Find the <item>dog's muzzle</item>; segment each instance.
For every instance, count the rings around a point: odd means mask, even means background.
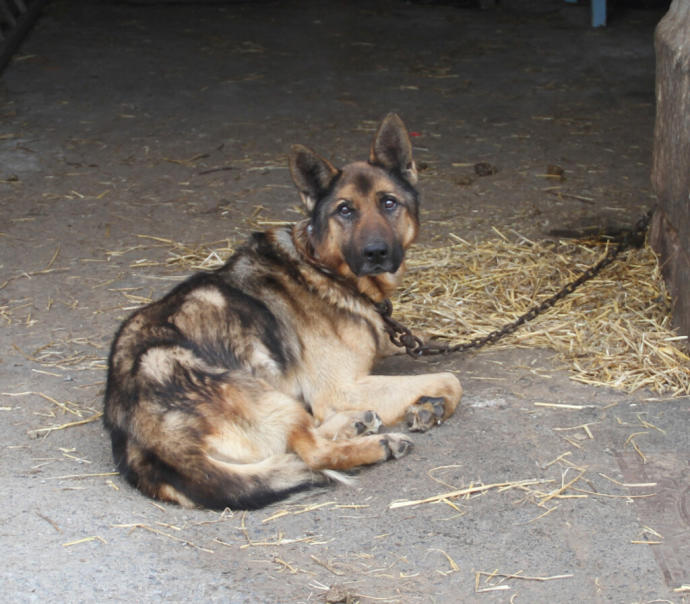
[[[369,242],[352,258],[347,258],[348,263],[352,271],[358,276],[374,275],[384,273],[395,273],[399,268],[402,262],[403,256],[403,251],[401,246],[397,245],[392,246],[383,240],[375,240]]]

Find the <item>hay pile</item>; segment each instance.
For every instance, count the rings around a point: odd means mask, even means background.
[[[670,330],[670,300],[661,278],[657,256],[649,247],[627,250],[609,267],[533,321],[496,343],[492,348],[535,347],[555,350],[572,371],[574,379],[590,384],[603,385],[630,392],[645,387],[663,395],[678,396],[690,394],[690,358],[687,353],[687,341]],[[417,248],[410,254],[406,279],[394,302],[395,317],[438,339],[454,343],[463,342],[498,329],[557,291],[599,260],[606,252],[605,245],[567,242],[533,242],[521,237],[512,241],[502,235],[496,239],[471,244],[458,238],[449,246],[438,248]]]
[[[670,301],[661,276],[657,257],[649,247],[626,250],[608,268],[533,321],[491,346],[493,350],[520,347],[546,348],[556,351],[578,381],[631,392],[645,387],[664,396],[690,396],[690,360],[686,338],[678,336],[671,328]],[[534,242],[522,237],[508,238],[496,230],[499,237],[479,243],[470,243],[452,235],[450,245],[435,248],[416,246],[408,255],[408,271],[402,287],[394,299],[394,317],[416,330],[422,331],[436,339],[453,343],[463,342],[500,328],[557,291],[599,260],[606,252],[606,245],[596,242],[550,241]],[[180,269],[216,269],[232,252],[230,241],[209,243],[191,247],[162,238],[150,238],[170,249],[166,265]],[[138,261],[130,266],[141,268],[159,263]]]

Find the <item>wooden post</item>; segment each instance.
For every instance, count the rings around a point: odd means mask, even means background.
[[[656,97],[657,101],[652,173],[652,181],[658,200],[658,206],[652,221],[650,232],[650,242],[661,258],[664,276],[674,302],[674,323],[683,335],[690,335],[690,0],[673,0],[669,10],[657,26],[655,36],[656,60]]]

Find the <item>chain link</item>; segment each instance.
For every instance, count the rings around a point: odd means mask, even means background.
[[[493,343],[514,332],[527,322],[532,320],[555,305],[559,301],[573,292],[582,284],[598,275],[603,269],[609,265],[624,251],[632,247],[642,247],[645,241],[646,233],[653,213],[651,209],[638,220],[632,229],[626,230],[607,240],[611,245],[602,259],[586,270],[577,278],[564,286],[557,292],[529,310],[513,321],[490,333],[459,344],[432,343],[426,344],[407,327],[392,318],[392,303],[388,299],[376,305],[377,310],[383,318],[385,328],[392,343],[401,348],[405,348],[407,354],[414,357],[461,352],[479,348],[489,343]]]

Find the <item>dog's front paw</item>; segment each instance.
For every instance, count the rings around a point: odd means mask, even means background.
[[[415,403],[407,409],[406,416],[406,421],[410,431],[425,432],[435,425],[441,424],[446,415],[446,399],[443,397],[437,397],[421,396]]]
[[[368,410],[368,411],[363,412],[353,420],[352,426],[355,435],[368,435],[378,433],[379,430],[382,423],[381,419],[375,411]]]
[[[388,433],[383,435],[380,442],[386,451],[386,459],[399,458],[410,452],[412,448],[412,440],[404,434],[394,433]]]

